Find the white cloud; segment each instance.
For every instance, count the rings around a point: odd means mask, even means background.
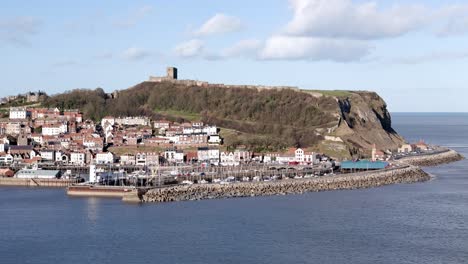
[[[5,18],[0,18],[0,42],[5,42],[18,45],[29,45],[29,38],[33,35],[39,32],[39,30],[42,24],[42,21],[36,18],[32,17],[17,17],[9,19]]]
[[[255,39],[245,39],[247,40],[242,40],[227,48],[222,51],[222,57],[248,57],[255,56],[258,51],[261,47],[262,43],[262,41]]]
[[[130,28],[136,26],[136,24],[152,12],[153,8],[150,6],[142,6],[125,17],[118,20],[114,22],[114,25],[120,28]]]
[[[442,8],[438,11],[436,15],[436,19],[443,21],[437,30],[437,35],[443,37],[447,37],[451,36],[462,35],[468,33],[468,5],[455,4],[453,5],[449,5]]]
[[[240,19],[236,17],[227,15],[220,13],[218,13],[207,21],[197,30],[193,33],[197,36],[206,36],[220,34],[228,33],[238,31],[242,29],[243,25]]]
[[[183,57],[193,57],[198,56],[210,60],[218,60],[239,57],[268,60],[309,60],[313,61],[328,60],[337,62],[368,61],[376,60],[369,56],[378,40],[399,37],[413,32],[422,31],[440,36],[448,36],[468,34],[468,4],[442,4],[438,6],[429,5],[421,1],[420,4],[406,3],[390,5],[378,5],[379,1],[365,0],[289,0],[292,12],[291,20],[265,40],[242,40],[220,51],[204,51],[204,43],[199,40],[193,40],[176,46],[176,53]],[[193,33],[199,37],[236,31],[242,28],[240,19],[222,14],[216,14]],[[460,54],[433,54],[416,58],[408,58],[407,62],[402,59],[401,63],[411,63],[411,61],[427,61],[436,59],[459,58]]]
[[[197,39],[193,39],[191,40],[180,44],[175,47],[174,51],[177,56],[188,58],[190,57],[194,57],[202,55],[204,49],[204,45],[203,41]]]
[[[127,49],[122,53],[122,57],[127,60],[131,60],[135,61],[136,60],[140,60],[145,58],[151,55],[149,52],[143,49],[137,48],[135,47],[131,47]]]
[[[365,41],[325,38],[299,37],[284,36],[278,35],[268,39],[264,47],[259,54],[259,59],[272,60],[310,60],[315,61],[324,60],[328,60],[340,62],[348,62],[361,59],[370,53],[372,46]]]
[[[420,5],[401,5],[382,10],[378,9],[376,2],[353,3],[351,0],[289,0],[294,12],[293,19],[286,25],[285,33],[292,35],[336,38],[363,39],[375,39],[399,36],[414,30],[419,29],[428,22],[428,14],[429,10],[425,7]]]

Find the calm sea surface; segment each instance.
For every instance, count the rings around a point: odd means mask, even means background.
[[[114,263],[358,263],[468,263],[468,161],[461,162],[426,170],[437,177],[433,180],[422,184],[396,185],[373,189],[315,193],[301,195],[138,205],[123,204],[120,200],[85,198],[68,198],[63,190],[45,189],[0,188],[0,263]],[[468,114],[393,114],[394,129],[412,141],[423,139],[430,143],[450,146],[468,157]]]

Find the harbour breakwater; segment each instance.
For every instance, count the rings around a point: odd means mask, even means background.
[[[331,176],[308,179],[290,179],[278,181],[260,182],[243,182],[224,185],[220,184],[200,184],[185,186],[176,186],[145,190],[141,190],[135,191],[124,196],[123,200],[129,202],[163,202],[226,198],[278,195],[295,194],[299,194],[307,192],[312,192],[338,190],[346,190],[377,187],[386,185],[402,183],[411,183],[427,181],[431,178],[427,173],[422,170],[419,166],[435,166],[461,160],[465,158],[455,151],[449,149],[445,149],[431,154],[401,158],[395,162],[396,167],[377,171],[365,172],[335,176]]]
[[[291,179],[275,181],[261,182],[243,182],[227,184],[199,184],[184,186],[177,186],[152,189],[143,194],[135,192],[133,196],[124,197],[124,201],[135,202],[135,201],[148,202],[164,202],[227,198],[298,194],[309,192],[313,192],[337,190],[346,190],[375,187],[392,184],[403,183],[412,183],[430,180],[430,176],[417,166],[407,165],[395,168],[370,172],[365,172],[343,175],[304,179]]]
[[[398,162],[416,166],[436,166],[453,162],[459,161],[465,159],[462,155],[457,152],[453,150],[448,149],[439,152],[431,154],[414,156],[406,157],[399,159]]]

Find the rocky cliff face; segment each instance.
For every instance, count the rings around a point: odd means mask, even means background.
[[[341,138],[347,143],[351,151],[366,152],[375,144],[378,150],[390,150],[398,148],[405,140],[392,128],[391,121],[391,117],[387,109],[386,104],[381,97],[374,92],[351,92],[349,97],[343,98],[337,98],[337,102],[339,109],[339,116],[340,120],[337,128],[334,132],[335,135]]]

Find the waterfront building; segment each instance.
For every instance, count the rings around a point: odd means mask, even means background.
[[[55,153],[55,160],[56,162],[65,163],[69,163],[70,158],[70,154],[66,151],[61,150],[57,150]]]
[[[412,145],[410,144],[404,144],[399,148],[398,149],[398,153],[409,153],[413,151]]]
[[[155,166],[159,165],[159,160],[160,156],[159,153],[151,152],[144,152],[140,153],[137,153],[135,157],[135,161],[136,165],[145,166]],[[173,155],[175,156],[170,155],[171,161],[172,162],[177,162],[180,157],[177,157],[177,152]],[[183,160],[183,155],[182,157],[182,162]]]
[[[18,171],[15,175],[15,178],[30,179],[30,178],[45,179],[52,179],[59,178],[60,176],[60,171],[56,170],[45,170],[34,168],[32,169],[22,169]]]
[[[113,164],[115,161],[115,157],[113,153],[109,152],[100,152],[102,153],[97,153],[95,158],[96,164]]]
[[[220,152],[218,148],[206,147],[199,147],[197,151],[198,159],[199,162],[209,162],[214,164],[218,164],[220,160]]]
[[[55,161],[55,154],[56,154],[54,150],[41,150],[40,153],[40,155],[43,161]]]
[[[238,161],[237,163],[235,157],[235,156],[233,152],[221,152],[220,155],[220,164],[224,166],[230,166],[239,165]]]
[[[176,163],[183,163],[185,159],[184,160],[185,156],[184,153],[182,150],[172,149],[166,149],[164,153],[164,157],[166,161]]]
[[[86,164],[86,153],[82,152],[71,152],[70,155],[70,163],[77,165],[82,165]]]
[[[136,156],[131,154],[125,154],[120,156],[120,164],[123,165],[135,165],[136,163]]]
[[[358,160],[360,161],[342,161],[341,164],[341,171],[346,172],[366,171],[371,170],[378,170],[387,168],[390,164],[388,162],[380,161]]]
[[[426,151],[430,148],[429,147],[423,140],[420,140],[420,141],[415,144],[414,143],[415,149],[416,149],[420,151]]]

